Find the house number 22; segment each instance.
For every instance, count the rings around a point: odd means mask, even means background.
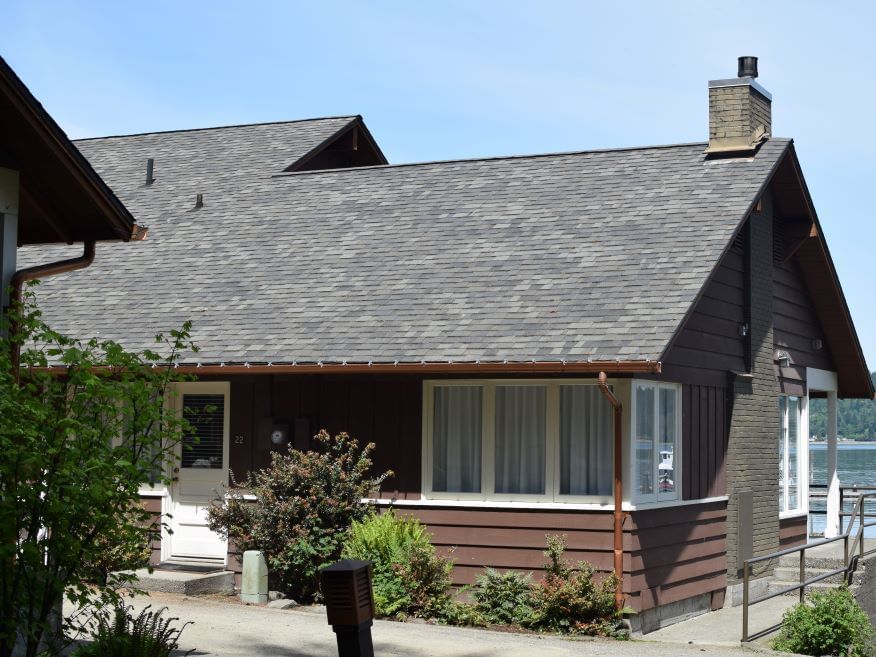
[[[245,437],[242,435],[235,435],[234,438],[234,444],[238,445],[242,445],[245,441]]]

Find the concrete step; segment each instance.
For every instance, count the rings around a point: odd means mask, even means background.
[[[156,569],[150,574],[147,569],[141,569],[134,572],[137,578],[136,587],[142,590],[164,592],[179,593],[189,595],[212,593],[225,593],[232,594],[234,590],[234,573],[230,571],[222,571],[211,573],[198,573],[178,571],[160,570]]]
[[[787,567],[779,567],[774,570],[773,581],[781,582],[794,583],[799,582],[799,567],[795,568]],[[822,568],[807,568],[805,572],[806,579],[824,575],[836,569],[832,568],[828,569]],[[832,576],[822,581],[826,583],[841,583],[844,579],[844,573],[840,573]]]
[[[836,589],[840,583],[833,583],[819,582],[807,586],[806,589],[807,594],[812,591],[822,591]],[[785,582],[772,580],[768,586],[768,593],[775,593],[783,591],[796,582]],[[795,589],[786,592],[785,595],[790,596],[799,596],[799,589]],[[853,593],[859,588],[857,584],[853,584],[850,589]]]
[[[816,556],[812,554],[807,554],[805,562],[807,568],[830,570],[843,567],[843,558],[831,556]],[[794,568],[799,569],[800,558],[798,554],[781,556],[778,561],[778,568]]]

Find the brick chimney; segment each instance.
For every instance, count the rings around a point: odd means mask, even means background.
[[[738,74],[736,78],[709,81],[709,143],[706,153],[741,153],[753,151],[771,135],[771,94],[756,82],[757,75],[757,57],[738,57]]]

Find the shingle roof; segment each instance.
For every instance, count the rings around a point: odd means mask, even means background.
[[[376,362],[658,360],[790,141],[772,138],[752,158],[706,159],[703,144],[361,168],[275,175],[291,162],[264,127],[234,128],[205,141],[206,131],[80,142],[82,150],[127,205],[151,228],[146,242],[98,249],[97,261],[87,270],[45,281],[38,294],[51,325],[70,334],[111,337],[134,349],[150,346],[154,334],[192,318],[199,353],[187,355],[188,362]],[[156,158],[156,183],[142,188],[145,157]],[[205,207],[194,211],[194,187],[204,194]],[[41,250],[40,261],[55,256]]]

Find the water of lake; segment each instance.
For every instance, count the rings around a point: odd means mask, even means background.
[[[843,486],[857,485],[866,486],[876,486],[876,444],[838,444],[837,467],[840,481]],[[809,479],[811,484],[826,485],[826,443],[810,443],[810,468]],[[810,532],[822,533],[825,525],[825,517],[821,515],[810,515]],[[825,510],[824,500],[813,500],[810,505],[811,510]],[[866,536],[876,536],[876,526],[866,530]],[[846,511],[851,511],[854,501],[845,503]]]

